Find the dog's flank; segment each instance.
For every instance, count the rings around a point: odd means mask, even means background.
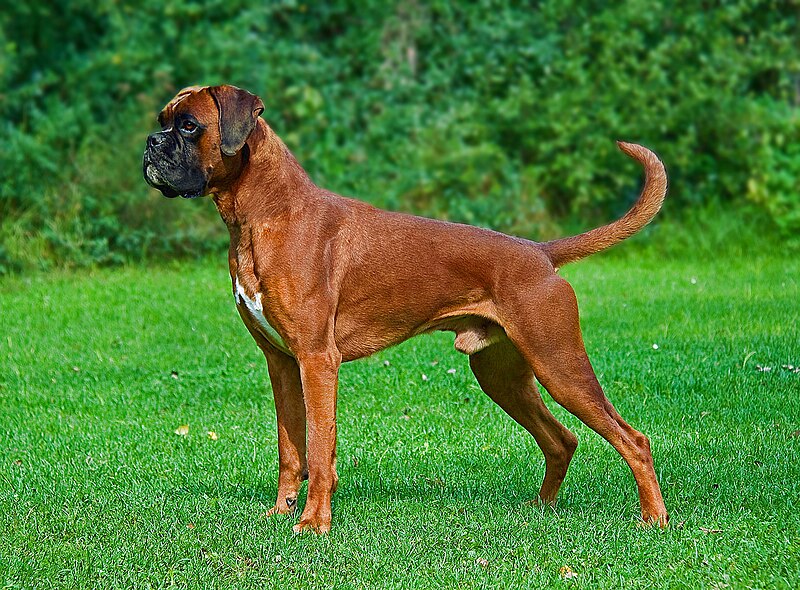
[[[541,249],[545,252],[556,268],[581,259],[606,249],[630,237],[639,231],[653,219],[660,209],[667,191],[667,175],[662,162],[652,151],[640,145],[622,142],[616,142],[621,150],[627,155],[641,163],[645,172],[645,182],[639,197],[630,210],[621,218],[609,224],[575,236],[554,240],[540,244]]]

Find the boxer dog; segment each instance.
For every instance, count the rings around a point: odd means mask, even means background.
[[[302,481],[309,479],[307,501],[294,532],[331,530],[331,497],[336,488],[336,411],[338,372],[341,363],[365,357],[419,334],[441,330],[455,333],[455,349],[469,356],[469,364],[483,391],[534,437],[544,456],[547,468],[537,500],[553,504],[577,445],[577,438],[551,414],[541,399],[535,380],[543,385],[554,400],[607,440],[624,458],[636,479],[643,522],[666,526],[668,517],[656,475],[648,439],[625,422],[605,396],[584,349],[574,289],[556,273],[560,267],[605,249],[635,234],[657,214],[667,191],[666,171],[656,155],[640,145],[618,142],[619,148],[645,168],[644,188],[632,208],[619,220],[576,236],[540,243],[480,228],[380,210],[368,204],[339,196],[316,185],[262,117],[264,106],[259,97],[230,85],[181,89],[157,117],[163,130],[149,135],[143,161],[144,179],[167,197],[194,198],[210,194],[230,233],[229,264],[233,297],[242,320],[266,358],[277,412],[279,472],[277,499],[269,514],[294,512]]]

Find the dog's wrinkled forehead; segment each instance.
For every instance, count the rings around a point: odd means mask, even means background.
[[[212,99],[207,91],[209,86],[191,86],[180,90],[167,104],[158,115],[158,122],[163,127],[173,119],[175,115],[181,112],[190,112],[194,115],[199,118],[206,114],[204,111],[209,110],[208,115],[216,116],[216,110]],[[203,97],[208,98],[207,102],[202,100]]]

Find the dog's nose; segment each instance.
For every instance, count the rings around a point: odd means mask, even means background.
[[[147,141],[147,145],[149,148],[153,148],[159,145],[163,142],[165,138],[162,133],[154,133],[149,135]]]

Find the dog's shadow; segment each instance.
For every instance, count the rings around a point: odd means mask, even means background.
[[[439,477],[420,472],[404,478],[383,479],[375,475],[365,476],[347,471],[340,472],[339,486],[334,496],[334,503],[341,507],[390,502],[420,503],[427,505],[451,505],[457,507],[490,504],[512,510],[519,507],[536,505],[540,481],[538,472],[525,479],[519,477],[509,478],[508,474],[499,472],[494,477],[488,478],[484,475],[465,484],[463,477],[456,478],[452,483]],[[186,482],[179,487],[181,492],[191,496],[230,500],[243,504],[260,504],[266,508],[274,505],[277,489],[277,477],[256,483],[233,483],[222,478],[218,480]],[[559,499],[559,506],[570,505],[578,506],[582,503],[579,495],[574,498],[567,488],[568,499]],[[298,501],[300,508],[304,505],[307,494],[307,481],[301,489]]]

